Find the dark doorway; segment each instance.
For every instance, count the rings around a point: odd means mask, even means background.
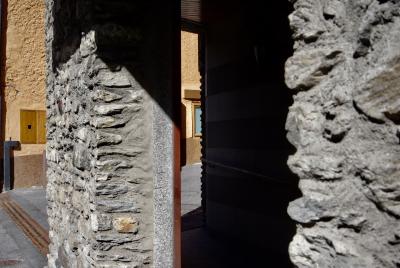
[[[284,66],[286,59],[292,55],[291,33],[287,16],[291,11],[291,5],[285,1],[275,2],[272,9],[265,9],[265,2],[260,0],[241,1],[237,0],[202,0],[200,9],[197,5],[190,13],[190,6],[183,2],[182,17],[187,13],[194,14],[201,10],[200,22],[184,20],[182,25],[194,31],[201,28],[200,71],[202,75],[202,168],[202,208],[204,225],[185,233],[185,218],[182,218],[182,267],[292,267],[288,253],[288,246],[295,232],[295,223],[291,221],[286,211],[289,202],[296,199],[300,195],[297,185],[297,177],[291,173],[286,163],[289,155],[294,154],[294,149],[286,139],[285,125],[288,108],[292,102],[292,97],[284,82]]]

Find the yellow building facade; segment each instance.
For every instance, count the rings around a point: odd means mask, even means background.
[[[182,86],[181,90],[182,132],[182,152],[182,165],[191,164],[200,162],[201,154],[201,147],[200,143],[201,139],[201,125],[200,121],[201,111],[200,94],[201,78],[199,70],[199,38],[198,34],[182,31],[181,34],[181,74]]]
[[[4,139],[19,141],[22,146],[13,152],[14,160],[12,173],[14,180],[14,188],[27,187],[35,185],[45,185],[44,167],[46,107],[45,83],[46,79],[45,42],[45,1],[29,0],[8,0],[8,5],[4,6],[3,15],[4,21],[2,29],[4,51],[3,60],[4,67],[3,80],[3,107],[2,111],[4,123],[3,131]]]

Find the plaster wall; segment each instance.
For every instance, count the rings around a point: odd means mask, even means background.
[[[199,57],[198,52],[199,54],[198,45],[199,39],[198,34],[193,33],[184,31],[181,31],[181,66],[182,72],[181,76],[182,84],[182,90],[187,89],[200,90],[200,84],[199,61],[198,62]]]
[[[191,164],[200,162],[201,154],[201,137],[194,137],[193,122],[193,101],[200,102],[200,99],[196,100],[189,100],[184,98],[184,90],[196,90],[200,91],[200,78],[201,80],[199,69],[199,38],[198,34],[184,31],[181,31],[181,81],[182,85],[181,89],[182,113],[183,117],[182,128],[182,145],[184,151],[182,157],[184,158],[182,164]]]
[[[46,96],[45,83],[45,44],[44,40],[45,36],[45,1],[27,0],[9,0],[7,6],[6,15],[7,14],[5,38],[6,42],[5,79],[4,95],[5,107],[2,112],[5,112],[5,127],[4,138],[20,141],[20,109],[37,110],[46,110],[45,100]],[[15,151],[14,155],[15,159],[14,164],[14,187],[28,187],[32,185],[45,185],[43,169],[43,153],[45,149],[45,144],[22,144],[21,150]]]

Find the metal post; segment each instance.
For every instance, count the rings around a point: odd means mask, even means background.
[[[14,148],[18,148],[20,145],[19,141],[13,141],[9,140],[11,141],[6,141],[5,140],[3,149],[4,151],[4,183],[3,190],[4,192],[12,190],[11,189],[11,150]]]

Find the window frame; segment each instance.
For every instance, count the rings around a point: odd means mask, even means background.
[[[193,137],[202,137],[202,133],[196,133],[196,108],[198,107],[202,113],[201,101],[193,101],[192,104],[192,131]],[[201,126],[201,121],[200,124]]]

